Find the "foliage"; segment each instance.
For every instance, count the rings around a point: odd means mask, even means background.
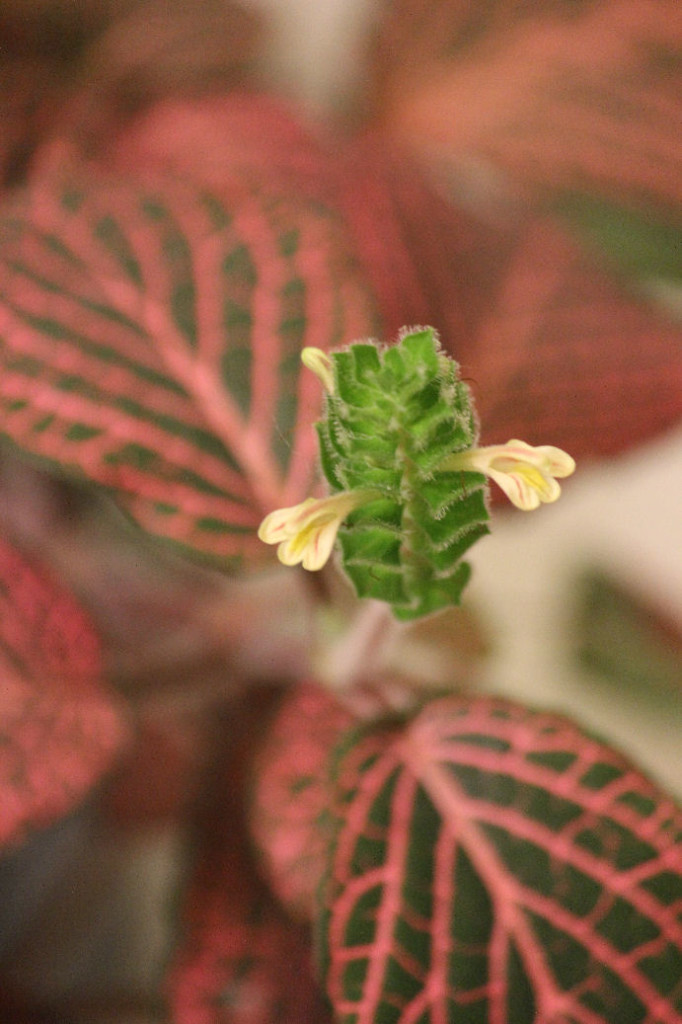
[[[168,992],[174,1020],[191,1024],[238,1021],[253,1024],[299,1024],[303,1022],[326,1024],[331,1018],[313,968],[309,927],[289,917],[257,872],[246,827],[249,810],[249,752],[269,715],[267,695],[251,695],[249,700],[232,708],[228,716],[239,729],[226,745],[224,729],[218,735],[218,750],[214,765],[214,789],[196,827],[203,842],[183,910],[184,941],[175,958],[168,979]],[[289,728],[285,709],[280,725]]]
[[[4,540],[0,544],[0,662],[3,680],[0,689],[0,846],[13,846],[26,841],[29,836],[73,810],[111,766],[127,734],[121,707],[103,683],[99,643],[92,625],[71,595]]]
[[[29,120],[40,140],[15,138],[30,106],[23,83],[0,159],[5,190],[0,212],[0,435],[56,477],[85,481],[110,493],[149,539],[174,542],[181,554],[230,573],[260,568],[259,521],[279,506],[299,517],[294,533],[277,536],[286,560],[298,563],[301,544],[321,541],[330,550],[338,530],[343,562],[361,598],[388,600],[398,620],[436,612],[458,601],[469,571],[461,556],[488,530],[484,475],[521,475],[542,489],[553,474],[547,440],[589,457],[617,452],[678,421],[682,411],[680,328],[669,309],[654,308],[644,286],[678,278],[680,145],[669,125],[679,111],[680,21],[673,2],[386,0],[373,58],[374,88],[364,133],[318,136],[270,96],[177,86],[191,50],[192,83],[201,83],[201,48],[167,46],[165,17],[151,20],[162,50],[158,76],[134,91],[127,47],[109,36],[100,84],[84,81],[68,103],[56,95]],[[405,681],[380,670],[386,622],[352,604],[329,571],[295,591],[308,659],[288,666],[270,604],[234,597],[230,635],[243,645],[229,670],[246,685],[242,706],[231,692],[189,692],[213,728],[219,767],[206,783],[209,811],[184,822],[196,844],[167,991],[175,1024],[678,1024],[682,1018],[682,815],[671,799],[626,760],[569,720],[473,693],[428,695],[429,679],[421,676],[398,711],[391,701]],[[14,848],[80,804],[122,751],[126,733],[120,695],[103,683],[97,632],[68,590],[8,542],[0,540],[0,844]],[[318,485],[315,422],[321,416],[320,383],[300,366],[301,349],[313,346],[330,370],[324,416],[317,425],[322,473],[333,492],[328,498],[305,498]],[[263,697],[263,661],[271,660],[280,676],[312,680]],[[403,329],[396,344],[373,341],[410,324],[436,323],[441,339],[430,328]],[[237,53],[229,54],[226,79],[247,73]],[[126,693],[128,715],[141,721],[137,696]],[[362,495],[329,518],[330,502]],[[473,395],[487,449],[474,449],[479,433]],[[216,54],[203,71],[214,85]]]
[[[678,1021],[682,1010],[682,936],[675,908],[679,883],[668,868],[682,853],[681,812],[622,758],[559,716],[535,712],[506,701],[450,697],[431,703],[409,723],[365,730],[344,745],[334,765],[336,832],[324,896],[326,912],[322,920],[323,974],[338,1019],[345,1022],[408,1021],[611,1022]]]
[[[227,562],[259,552],[254,529],[266,508],[303,494],[313,480],[315,442],[308,428],[320,404],[316,382],[300,372],[299,351],[308,342],[326,348],[353,334],[369,332],[373,323],[372,302],[347,256],[335,214],[327,209],[271,191],[251,190],[245,181],[235,182],[230,199],[222,201],[196,187],[160,178],[135,184],[80,175],[38,181],[6,209],[0,228],[0,349],[2,434],[66,473],[83,475],[116,492],[145,529]]]
[[[483,475],[441,469],[448,456],[472,447],[476,439],[475,415],[467,386],[459,380],[456,364],[440,352],[432,329],[406,332],[396,345],[383,351],[373,345],[353,345],[348,352],[333,353],[334,386],[326,401],[326,415],[318,426],[323,471],[334,490],[375,490],[376,498],[354,510],[340,530],[344,567],[360,596],[388,600],[398,618],[412,619],[458,602],[470,570],[461,555],[488,529]]]

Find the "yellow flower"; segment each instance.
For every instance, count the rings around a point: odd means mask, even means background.
[[[334,394],[334,385],[333,364],[331,359],[328,354],[317,348],[309,346],[304,348],[301,353],[301,360],[306,367],[318,376],[322,383],[326,391],[330,394]]]
[[[267,544],[279,544],[277,554],[279,559],[284,565],[291,566],[302,563],[303,568],[312,571],[321,569],[329,559],[341,523],[352,510],[378,496],[378,492],[370,490],[359,490],[339,493],[323,499],[308,498],[296,506],[276,510],[265,517],[258,531],[259,538]]]
[[[441,469],[477,472],[485,474],[497,483],[516,507],[523,510],[533,510],[543,503],[552,503],[560,497],[561,489],[557,479],[570,476],[575,471],[575,460],[563,450],[552,446],[533,447],[522,441],[511,440],[503,445],[494,445],[466,451],[451,456],[441,465]]]

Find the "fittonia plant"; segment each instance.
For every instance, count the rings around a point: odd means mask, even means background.
[[[273,889],[296,916],[308,916],[315,924],[319,972],[338,1024],[679,1024],[682,1019],[682,925],[678,914],[682,871],[682,817],[676,806],[622,757],[566,719],[503,700],[452,693],[424,700],[416,694],[408,712],[365,716],[353,725],[344,719],[335,696],[319,687],[295,687],[262,745],[255,775],[251,831]],[[320,377],[326,392],[325,414],[318,425],[322,467],[332,493],[268,514],[258,532],[285,564],[318,570],[328,561],[338,537],[342,565],[361,597],[377,598],[366,610],[409,620],[458,602],[470,572],[463,555],[488,530],[487,477],[500,486],[516,507],[528,511],[560,497],[560,480],[574,472],[574,460],[559,448],[511,442],[478,448],[477,424],[469,389],[430,328],[406,330],[392,348],[363,342],[331,354],[307,348],[302,359]],[[340,654],[357,667],[345,677],[346,693],[373,680],[375,654],[361,629],[352,631]]]
[[[333,494],[270,513],[261,524],[259,535],[264,542],[278,545],[278,557],[286,566],[301,563],[306,570],[318,570],[328,561],[338,534],[344,568],[359,595],[389,602],[397,619],[410,620],[458,602],[471,570],[462,557],[474,542],[487,532],[486,476],[495,481],[519,509],[530,510],[560,497],[558,478],[568,477],[576,468],[572,457],[553,446],[533,447],[519,440],[477,448],[477,423],[469,387],[460,379],[458,364],[441,350],[433,328],[419,328],[404,332],[396,345],[387,347],[360,342],[330,355],[311,348],[303,350],[303,362],[320,377],[327,393],[325,416],[317,425],[322,467]]]
[[[566,720],[500,700],[453,694],[424,702],[403,716],[333,726],[338,712],[330,694],[294,692],[263,748],[255,791],[253,833],[275,890],[297,914],[305,907],[316,923],[319,970],[338,1022],[355,1024],[680,1024],[682,1007],[682,929],[672,910],[679,881],[682,820],[677,809],[622,758]],[[406,331],[392,348],[362,342],[330,355],[308,348],[302,359],[320,378],[327,392],[325,413],[318,425],[322,467],[332,494],[268,514],[259,530],[260,539],[277,545],[280,561],[315,571],[327,562],[338,537],[342,564],[360,596],[386,601],[398,619],[413,619],[459,601],[470,570],[461,557],[488,530],[487,477],[500,486],[516,507],[528,511],[560,497],[559,482],[576,468],[571,456],[552,446],[533,447],[519,440],[478,448],[477,423],[469,389],[429,328]],[[372,659],[354,651],[362,676],[371,677]],[[335,728],[337,736],[331,763],[323,753]]]

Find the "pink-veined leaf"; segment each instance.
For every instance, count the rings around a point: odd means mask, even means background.
[[[371,299],[358,274],[336,216],[319,204],[301,202],[277,191],[252,188],[243,175],[219,199],[188,184],[161,179],[131,182],[99,175],[89,181],[39,178],[5,213],[0,224],[0,411],[2,431],[22,448],[71,473],[82,474],[116,492],[135,519],[151,532],[221,559],[234,559],[262,549],[254,532],[265,511],[297,502],[308,493],[315,469],[316,439],[311,427],[322,398],[318,380],[301,369],[299,355],[304,344],[325,348],[371,333],[375,316]]]
[[[679,209],[682,198],[682,134],[674,128],[682,114],[682,18],[676,0],[641,3],[636,0],[529,4],[506,0],[484,5],[456,0],[417,1],[390,5],[377,48],[378,78],[383,82],[386,123],[409,146],[430,159],[445,160],[455,166],[473,158],[504,170],[512,180],[540,190],[571,189],[596,192],[625,202]]]
[[[74,808],[111,765],[126,733],[120,707],[101,683],[100,647],[92,627],[72,597],[40,572],[7,542],[0,542],[0,847],[22,841],[31,830],[44,827]]]
[[[173,1024],[327,1024],[329,1017],[322,993],[314,977],[310,938],[306,927],[289,921],[272,898],[243,873],[230,872],[214,878],[212,886],[191,896],[192,903],[188,910],[184,943],[167,981]]]
[[[472,387],[486,444],[517,435],[539,445],[550,439],[578,459],[615,454],[673,426],[682,418],[682,328],[643,299],[634,295],[584,253],[574,240],[546,215],[529,213],[512,224],[486,225],[436,194],[405,157],[400,157],[379,135],[364,140],[347,154],[348,172],[343,204],[365,272],[379,300],[388,334],[407,323],[437,324],[443,345],[462,364],[462,373]]]
[[[548,436],[579,458],[612,455],[678,424],[682,415],[682,327],[643,300],[633,295],[583,253],[570,237],[542,216],[526,223],[518,236],[491,307],[482,320],[472,346],[463,345],[459,355],[477,382],[478,407],[486,439],[515,436],[518,427],[537,443]]]
[[[494,699],[450,697],[429,704],[410,724],[366,729],[341,751],[336,768],[338,830],[331,858],[322,927],[324,977],[338,1020],[346,1024],[418,1024],[680,1024],[682,1009],[682,812],[622,757],[562,717]]]
[[[288,693],[271,724],[254,760],[249,817],[250,832],[259,853],[262,869],[272,889],[294,917],[309,921],[313,914],[318,886],[325,872],[327,846],[323,820],[328,811],[331,793],[328,783],[328,759],[342,732],[353,724],[355,718],[327,690],[312,684],[299,684]]]
[[[561,228],[542,215],[487,224],[456,208],[434,192],[421,171],[381,133],[358,138],[336,151],[328,137],[324,144],[281,103],[271,98],[241,93],[156,105],[131,122],[99,159],[111,159],[131,171],[148,161],[202,181],[220,194],[227,167],[247,168],[259,181],[274,178],[301,195],[340,207],[367,281],[376,295],[386,337],[408,324],[436,324],[449,351],[463,364],[465,375],[473,382],[485,439],[495,443],[500,437],[523,436],[541,444],[549,436],[577,457],[610,455],[663,431],[682,416],[681,329],[614,279],[605,267],[598,267]],[[201,132],[229,140],[223,147],[200,147]],[[632,411],[626,421],[621,412],[626,402]]]
[[[127,121],[112,138],[99,141],[90,154],[100,174],[105,166],[135,176],[144,167],[170,171],[202,184],[234,206],[234,176],[297,196],[297,205],[320,204],[338,211],[350,236],[351,255],[360,262],[360,287],[372,288],[381,316],[380,336],[391,336],[407,324],[433,324],[473,385],[486,442],[517,435],[542,444],[549,438],[579,458],[612,454],[665,430],[682,416],[682,361],[679,356],[682,331],[643,301],[635,298],[581,253],[577,245],[545,218],[532,216],[513,226],[483,223],[444,200],[429,185],[421,171],[382,134],[364,137],[338,147],[317,137],[279,101],[262,95],[238,93],[158,102]],[[64,159],[58,144],[44,154],[44,169]],[[77,134],[70,141],[72,156],[79,154]],[[359,328],[358,337],[373,333],[372,326]]]
[[[33,172],[42,174],[68,160],[75,162],[87,161],[98,169],[134,176],[144,171],[168,172],[192,181],[220,196],[225,189],[228,201],[232,195],[234,175],[246,175],[250,182],[268,183],[301,199],[310,198],[328,201],[334,178],[332,155],[319,136],[280,98],[267,94],[240,89],[190,97],[172,94],[159,99],[112,125],[108,133],[98,132],[91,137],[88,121],[75,110],[60,132],[46,142],[33,161]],[[92,105],[91,84],[86,82],[79,104],[87,111]]]

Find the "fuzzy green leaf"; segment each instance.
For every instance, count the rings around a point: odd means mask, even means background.
[[[459,378],[458,364],[441,351],[436,334],[430,327],[406,332],[395,346],[383,348],[364,342],[332,355],[335,387],[327,399],[326,417],[318,426],[323,471],[333,490],[374,489],[378,499],[363,505],[350,515],[339,533],[344,567],[359,596],[388,601],[397,618],[410,620],[458,602],[471,571],[460,558],[479,537],[488,532],[485,482],[481,474],[446,472],[438,468],[449,455],[471,448],[478,437],[469,388]]]

